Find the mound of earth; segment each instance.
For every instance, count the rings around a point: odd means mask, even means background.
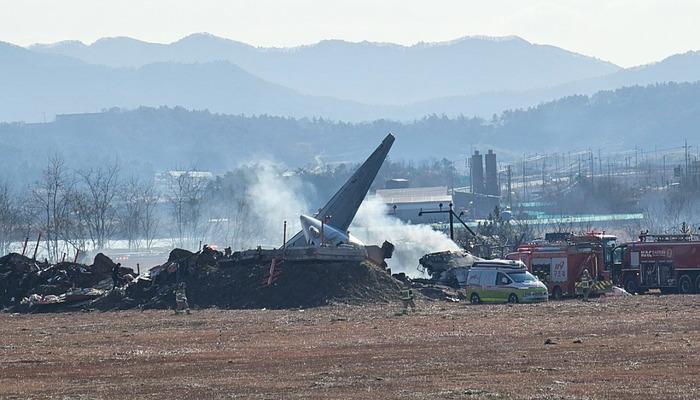
[[[334,302],[356,303],[371,302],[382,302],[398,300],[400,284],[384,270],[366,262],[359,263],[339,262],[310,262],[308,263],[283,263],[279,268],[279,274],[268,287],[266,280],[269,274],[269,265],[251,265],[239,264],[222,270],[218,273],[213,269],[205,268],[188,277],[188,299],[200,306],[216,306],[222,308],[286,308],[319,306]]]
[[[111,293],[95,301],[91,306],[101,310],[130,308],[137,306],[144,308],[172,308],[175,303],[175,289],[178,282],[185,282],[189,306],[201,308],[214,307],[225,309],[251,309],[268,308],[275,309],[320,306],[335,302],[350,303],[362,303],[398,301],[401,284],[384,269],[368,262],[283,262],[276,267],[270,281],[270,264],[266,262],[237,262],[209,248],[196,254],[177,249],[172,252],[168,262],[150,270],[150,280],[139,279],[125,287],[122,291]]]

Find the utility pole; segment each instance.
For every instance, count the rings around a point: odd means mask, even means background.
[[[288,221],[284,220],[283,229],[283,240],[282,247],[283,251],[286,250],[287,234],[287,222]]]
[[[686,138],[684,146],[685,154],[685,175],[687,178],[688,174],[688,147],[687,140]]]
[[[559,153],[555,153],[554,155],[555,157],[555,162],[554,177],[556,184],[557,190],[558,192],[558,188],[560,173],[559,165],[560,165],[559,157]]]
[[[665,177],[666,169],[666,156],[664,153],[663,158],[662,177],[662,186],[665,187],[666,185],[666,175]]]
[[[581,172],[582,174],[581,165],[581,155],[579,154],[577,158],[578,172],[579,180],[581,177]]]
[[[591,187],[593,187],[594,179],[594,162],[593,151],[591,150],[589,150],[589,155],[590,167],[591,177],[590,181],[591,183]]]
[[[523,155],[522,168],[522,172],[523,196],[523,201],[527,201],[527,188],[526,179],[525,160],[525,155]]]
[[[512,176],[511,165],[507,165],[507,191],[508,189],[507,196],[507,200],[510,208],[512,211],[512,180],[511,182]]]
[[[544,194],[545,186],[545,178],[546,160],[546,154],[543,155],[542,170],[542,191]]]
[[[454,241],[454,219],[453,204],[451,201],[449,204],[449,223],[450,235],[450,239]]]
[[[475,232],[461,219],[459,215],[455,214],[452,203],[449,203],[449,210],[443,210],[443,205],[441,202],[439,205],[439,210],[429,210],[425,211],[421,208],[418,214],[420,217],[424,214],[440,214],[449,213],[449,224],[450,238],[454,241],[454,218],[456,218],[470,234],[476,238],[478,238]]]

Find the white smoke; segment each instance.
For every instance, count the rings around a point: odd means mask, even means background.
[[[249,204],[252,219],[256,225],[259,236],[252,239],[261,245],[279,247],[283,240],[283,221],[287,220],[287,238],[299,231],[301,227],[299,216],[309,211],[307,201],[303,195],[304,187],[298,179],[283,176],[281,167],[268,161],[256,163],[256,174],[253,182],[246,192],[246,198]]]
[[[299,215],[313,213],[305,194],[312,189],[293,176],[284,176],[282,166],[269,161],[259,161],[254,166],[255,174],[244,195],[247,206],[245,225],[252,225],[252,229],[242,231],[238,243],[241,248],[252,248],[258,245],[266,247],[279,247],[282,243],[283,221],[287,221],[287,240],[301,229]],[[450,250],[457,251],[461,249],[443,233],[433,230],[430,226],[408,224],[386,213],[386,206],[379,197],[371,196],[365,199],[357,213],[350,230],[353,235],[367,244],[381,245],[386,239],[396,247],[392,258],[386,261],[393,272],[404,272],[412,277],[423,276],[417,268],[419,258],[428,253]]]
[[[386,261],[393,273],[398,272],[403,272],[412,277],[423,276],[417,268],[419,264],[418,261],[424,254],[441,251],[453,251],[461,249],[443,233],[433,230],[429,225],[418,225],[408,224],[386,213],[387,207],[378,196],[366,197],[357,214],[350,229],[354,236],[368,244],[375,244],[380,245],[386,240],[394,244],[395,248],[392,258]]]

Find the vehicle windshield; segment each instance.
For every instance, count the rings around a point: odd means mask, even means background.
[[[624,247],[618,247],[614,249],[613,254],[613,263],[616,264],[620,264],[622,263]]]
[[[519,283],[533,281],[537,281],[536,277],[530,273],[526,271],[522,271],[524,272],[512,272],[508,274],[510,278]]]

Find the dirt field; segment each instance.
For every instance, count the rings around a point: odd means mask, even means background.
[[[176,316],[166,311],[18,315],[0,314],[0,398],[146,398],[161,399],[244,398],[348,398],[369,399],[388,398],[531,399],[595,399],[700,398],[700,296],[647,296],[620,299],[603,299],[589,303],[570,301],[533,305],[472,305],[419,302],[418,314],[399,317],[394,315],[398,305],[336,306],[304,310],[270,311],[195,311],[189,316]]]

